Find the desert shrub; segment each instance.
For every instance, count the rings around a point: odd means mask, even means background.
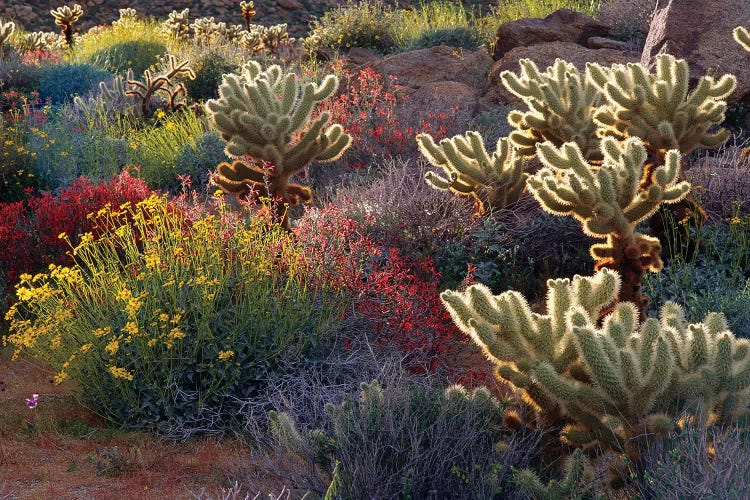
[[[315,41],[314,46],[345,50],[354,47],[368,48],[381,53],[390,53],[395,47],[391,24],[398,14],[379,0],[365,0],[356,3],[351,2],[328,11],[318,20],[311,22],[310,39]]]
[[[445,45],[453,47],[475,50],[482,45],[483,41],[479,34],[470,28],[462,27],[449,28],[433,29],[425,31],[408,43],[403,50],[414,50],[433,47],[440,45]]]
[[[167,53],[167,48],[165,44],[154,41],[144,40],[126,40],[102,48],[94,52],[87,58],[87,62],[112,73],[125,76],[128,69],[132,69],[135,75],[140,75],[147,69],[159,62],[159,59]]]
[[[509,105],[501,105],[495,107],[477,114],[473,119],[468,128],[470,130],[474,130],[480,133],[483,139],[485,144],[496,144],[499,137],[507,137],[514,129],[509,123],[507,117],[514,107]]]
[[[488,286],[497,293],[511,289],[520,291],[533,302],[544,297],[547,279],[577,274],[588,274],[591,270],[590,257],[586,249],[592,240],[581,233],[579,227],[572,221],[558,219],[539,210],[530,199],[524,198],[515,206],[494,212],[460,242],[454,242],[440,248],[436,256],[437,267],[442,274],[442,287],[451,289],[465,279],[467,263],[471,266],[471,274],[475,280]]]
[[[138,174],[153,189],[177,191],[181,184],[177,176],[184,173],[177,161],[178,156],[184,155],[187,148],[197,151],[196,141],[209,129],[204,118],[199,116],[191,109],[186,109],[179,112],[167,115],[162,111],[157,111],[155,123],[148,125],[129,138],[134,147],[131,149],[130,162],[140,167]]]
[[[511,435],[502,424],[503,405],[484,388],[469,392],[457,385],[445,390],[412,383],[383,386],[376,381],[361,384],[359,397],[326,406],[327,422],[322,429],[302,434],[288,414],[271,413],[272,429],[276,437],[290,452],[304,456],[311,462],[316,462],[332,481],[328,492],[347,498],[366,498],[375,492],[382,498],[478,498],[507,497],[515,492],[511,483],[512,467],[523,467],[535,457],[539,434]]]
[[[686,498],[744,498],[750,485],[750,469],[745,458],[750,451],[750,445],[746,431],[737,427],[720,428],[716,427],[705,429],[688,420],[681,431],[673,433],[661,440],[655,440],[643,451],[644,463],[643,471],[635,476],[633,488],[641,498],[656,498],[668,500],[674,500]]]
[[[41,100],[47,100],[54,105],[63,103],[67,101],[71,101],[74,96],[86,94],[97,86],[99,82],[109,80],[112,75],[107,71],[86,63],[73,64],[65,63],[46,67],[40,76],[38,84]]]
[[[634,50],[638,51],[642,49],[649,31],[650,19],[655,7],[654,2],[650,0],[608,0],[601,3],[596,18],[611,27],[611,36],[616,39],[629,42]]]
[[[34,173],[35,152],[29,150],[27,142],[29,131],[26,120],[17,113],[24,113],[14,106],[8,114],[7,120],[2,120],[0,128],[0,203],[19,201],[27,197],[29,193],[46,187],[41,178]],[[7,92],[2,95],[7,96]]]
[[[203,101],[218,98],[218,89],[221,83],[222,75],[237,71],[237,65],[231,62],[220,54],[213,52],[206,52],[200,56],[196,62],[191,65],[197,77],[193,80],[186,79],[181,80],[187,89],[187,93],[189,98],[195,101]]]
[[[165,35],[158,20],[151,18],[149,19],[138,19],[131,22],[115,24],[98,28],[83,34],[70,55],[71,60],[75,62],[86,62],[91,61],[95,54],[112,46],[134,42],[143,43],[142,47],[150,50],[166,45],[168,50],[174,47],[175,40]],[[123,55],[129,53],[133,55],[132,59],[122,58],[118,56],[115,60],[124,64],[127,70],[127,61],[140,61],[142,56],[145,63],[152,54],[137,55],[132,51],[140,45],[124,45]]]
[[[204,217],[191,225],[163,198],[153,196],[140,203],[105,207],[93,215],[94,233],[85,233],[73,248],[76,263],[71,267],[54,266],[38,276],[23,275],[15,293],[19,300],[6,315],[12,324],[8,340],[17,348],[16,356],[25,352],[50,364],[57,372],[55,380],[73,379],[81,389],[77,394],[83,405],[120,426],[169,432],[173,426],[209,431],[227,425],[237,414],[238,405],[258,392],[283,358],[298,359],[311,353],[340,313],[336,298],[307,286],[308,276],[316,273],[300,256],[299,246],[285,231],[261,218],[233,221],[220,206],[218,214]]]
[[[190,175],[191,185],[199,191],[204,191],[208,185],[210,172],[214,171],[220,162],[229,160],[224,151],[226,144],[216,131],[208,131],[197,137],[193,143],[185,143],[177,153],[175,159],[175,167],[178,179],[181,175]]]
[[[12,288],[23,273],[34,274],[45,270],[49,264],[72,264],[68,243],[58,238],[61,233],[69,234],[74,244],[78,243],[78,235],[93,230],[93,225],[87,214],[99,210],[108,204],[117,206],[125,202],[137,203],[151,194],[145,184],[123,172],[106,183],[95,184],[84,178],[79,179],[56,195],[48,192],[20,201],[9,203],[0,203],[0,236],[4,249],[0,254],[0,310],[6,312],[2,299],[12,296]]]

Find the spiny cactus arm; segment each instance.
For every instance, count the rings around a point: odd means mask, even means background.
[[[595,486],[595,476],[589,460],[581,449],[576,449],[566,461],[564,469],[565,476],[559,481],[550,480],[547,485],[543,484],[536,473],[530,469],[525,469],[521,471],[515,471],[513,475],[513,481],[519,488],[525,491],[530,498],[548,500],[582,498]]]
[[[601,99],[599,90],[591,83],[572,65],[559,59],[542,74],[531,60],[524,59],[518,62],[522,68],[520,76],[506,70],[501,73],[501,80],[508,90],[523,100],[528,107],[528,111],[513,111],[508,116],[508,121],[516,130],[510,134],[509,139],[519,150],[522,155],[531,156],[535,154],[535,145],[540,142],[549,141],[558,146],[566,142],[573,141],[579,144],[587,159],[598,159],[596,128],[591,116]]]
[[[82,8],[79,4],[75,4],[72,6],[62,6],[56,9],[50,10],[51,15],[54,17],[56,25],[63,27],[77,22],[83,14]]]
[[[726,140],[729,132],[724,129],[709,133],[710,128],[723,122],[726,108],[725,98],[732,92],[737,80],[731,75],[725,75],[717,80],[709,76],[702,77],[694,90],[690,94],[688,89],[689,75],[687,62],[663,53],[657,57],[656,73],[649,73],[641,64],[615,65],[606,70],[594,63],[587,64],[587,74],[609,100],[597,109],[593,116],[594,121],[600,126],[602,134],[622,139],[629,137],[641,137],[652,156],[660,160],[668,150],[676,149],[686,155],[697,146],[714,147]]]
[[[750,51],[750,32],[747,28],[739,26],[733,30],[733,37],[745,50]]]

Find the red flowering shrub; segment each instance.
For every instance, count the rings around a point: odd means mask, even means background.
[[[320,106],[319,112],[328,111],[331,115],[331,122],[340,124],[353,137],[352,145],[344,158],[352,168],[360,168],[366,166],[370,158],[411,154],[417,151],[415,137],[420,132],[429,133],[438,140],[445,137],[447,124],[450,118],[447,113],[429,114],[420,121],[420,127],[406,127],[396,116],[395,110],[398,99],[407,99],[406,95],[397,97],[396,92],[399,88],[395,76],[390,75],[390,82],[385,82],[382,76],[369,67],[354,71],[342,67],[341,62],[333,63],[332,70],[339,75],[341,83],[339,93],[326,101]]]
[[[10,292],[22,273],[33,274],[45,269],[50,263],[71,264],[71,256],[67,254],[70,247],[67,242],[57,237],[62,233],[69,235],[74,246],[79,243],[79,235],[93,230],[93,223],[86,214],[96,212],[108,204],[116,208],[126,202],[136,203],[148,197],[152,193],[142,180],[131,177],[128,172],[124,171],[105,184],[95,184],[81,177],[57,196],[47,193],[18,202],[0,203],[0,240],[3,244],[3,250],[0,254],[0,291]]]
[[[321,280],[329,286],[334,286],[345,292],[351,302],[350,312],[367,318],[377,335],[377,341],[396,347],[405,354],[404,363],[416,372],[442,370],[455,380],[468,383],[480,383],[491,378],[489,372],[475,371],[470,367],[461,366],[461,361],[472,348],[462,332],[458,330],[440,299],[440,276],[431,259],[415,260],[402,254],[396,249],[379,244],[363,233],[361,224],[344,216],[338,208],[330,205],[322,209],[309,211],[295,229],[295,233],[305,248],[305,256],[310,260],[311,268],[324,269],[322,274],[319,270],[310,282]],[[364,224],[375,222],[371,219]]]

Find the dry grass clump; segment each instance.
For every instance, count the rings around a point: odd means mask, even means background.
[[[643,48],[649,29],[651,18],[657,4],[656,0],[607,0],[601,4],[596,18],[600,21],[611,26],[611,33],[614,38],[629,42],[632,50],[639,51]]]
[[[689,170],[685,172],[686,177],[698,192],[702,205],[711,220],[725,220],[737,214],[733,213],[738,204],[743,207],[744,213],[750,212],[750,156],[742,150],[748,146],[747,142],[735,142],[731,144],[726,144],[719,150],[702,156],[696,160]]]

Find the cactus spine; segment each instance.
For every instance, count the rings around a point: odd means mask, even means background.
[[[532,156],[536,154],[536,143],[548,141],[559,147],[566,142],[576,142],[588,160],[595,160],[599,158],[598,147],[597,127],[592,118],[594,111],[602,102],[602,95],[587,75],[583,75],[571,64],[559,59],[542,74],[534,62],[528,59],[521,59],[519,63],[521,67],[520,76],[506,70],[500,76],[502,82],[507,89],[522,100],[529,107],[528,111],[512,111],[508,116],[508,120],[515,129],[508,137],[524,156]]]
[[[523,159],[512,147],[506,138],[498,139],[496,150],[490,157],[486,150],[481,135],[477,132],[471,131],[462,136],[455,136],[450,139],[443,139],[437,145],[429,134],[419,134],[416,138],[420,151],[432,165],[442,168],[447,176],[442,176],[434,172],[428,172],[425,176],[426,181],[436,189],[451,191],[460,195],[472,195],[475,200],[475,215],[485,213],[489,207],[499,209],[518,200],[525,186],[526,176],[523,172]]]
[[[79,4],[74,4],[72,7],[68,6],[63,6],[49,11],[55,20],[55,24],[61,28],[61,32],[64,37],[68,46],[71,48],[74,42],[73,33],[73,24],[78,21],[83,14],[82,8]]]
[[[570,215],[580,221],[586,234],[595,238],[606,238],[606,243],[591,245],[591,255],[596,261],[596,270],[607,267],[621,272],[625,283],[619,299],[637,304],[643,318],[647,299],[641,293],[641,278],[646,270],[657,272],[664,266],[660,258],[661,246],[658,239],[635,232],[636,225],[653,214],[662,203],[677,203],[689,193],[690,185],[687,181],[678,181],[680,173],[680,154],[673,150],[666,153],[665,164],[653,170],[653,184],[645,190],[639,185],[647,155],[641,139],[630,138],[621,143],[613,138],[608,137],[601,140],[603,157],[602,166],[595,166],[585,160],[579,146],[574,143],[568,143],[559,148],[548,142],[538,146],[538,155],[545,166],[527,180],[529,190],[545,210],[556,215]]]
[[[708,421],[733,422],[747,418],[750,399],[750,340],[734,338],[721,314],[711,313],[700,323],[687,325],[681,307],[670,302],[661,309],[660,319],[650,318],[640,322],[635,304],[622,301],[600,320],[602,310],[614,301],[620,285],[620,276],[614,271],[603,269],[591,277],[549,280],[546,314],[533,313],[525,299],[512,290],[495,297],[485,285],[473,285],[464,292],[446,291],[441,296],[455,323],[480,346],[490,361],[497,366],[496,376],[516,386],[537,411],[541,425],[568,420],[560,435],[567,443],[588,447],[598,444],[627,453],[633,461],[638,459],[639,440],[649,434],[666,432],[672,428],[672,416],[687,403],[701,402]]]
[[[242,73],[225,75],[219,90],[219,98],[207,101],[206,106],[208,116],[227,143],[226,152],[230,158],[239,158],[246,155],[258,161],[268,162],[273,167],[268,170],[236,160],[233,165],[221,164],[218,168],[216,182],[225,192],[242,196],[257,188],[263,190],[273,199],[275,213],[282,216],[281,223],[284,228],[290,228],[285,205],[294,206],[302,201],[309,202],[311,198],[308,188],[289,183],[291,177],[315,161],[326,162],[339,158],[351,143],[351,138],[338,123],[326,128],[331,114],[323,112],[311,120],[315,106],[333,94],[338,86],[338,78],[330,74],[319,84],[310,83],[300,84],[295,73],[284,73],[279,65],[273,65],[263,71],[258,63],[254,61],[244,66]]]

